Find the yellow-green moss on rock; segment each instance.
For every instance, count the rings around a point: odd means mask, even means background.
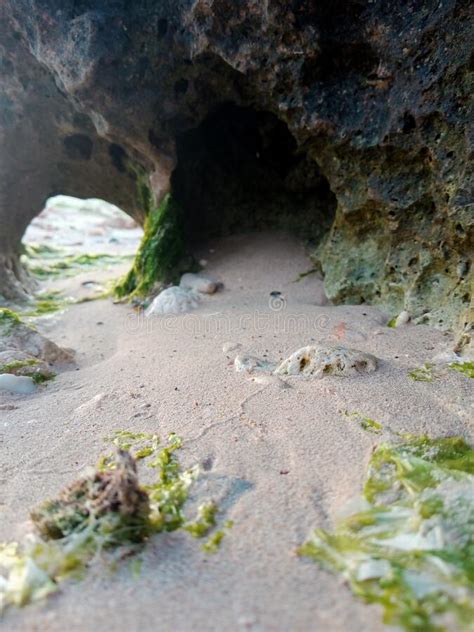
[[[184,254],[184,243],[180,227],[180,210],[170,194],[166,195],[159,206],[155,206],[153,191],[142,183],[139,189],[141,202],[146,213],[143,238],[131,269],[124,279],[115,286],[115,294],[120,298],[127,296],[147,296],[158,281],[167,282],[174,279],[177,267]]]

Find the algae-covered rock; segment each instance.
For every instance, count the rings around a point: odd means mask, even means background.
[[[161,448],[159,435],[118,429],[104,441],[114,446],[114,451],[103,454],[98,464],[68,486],[55,498],[44,502],[31,512],[31,518],[37,531],[20,542],[0,543],[0,615],[9,605],[23,606],[31,602],[41,600],[59,589],[61,584],[69,578],[80,578],[92,561],[113,562],[140,550],[144,541],[154,534],[183,529],[196,538],[210,537],[202,548],[210,552],[216,551],[224,535],[223,529],[217,530],[219,509],[214,501],[200,503],[195,520],[189,520],[184,510],[190,494],[190,488],[198,476],[199,468],[182,469],[176,455],[182,444],[180,438],[172,433]],[[145,463],[155,474],[152,481],[142,487],[138,482],[137,462]],[[224,529],[231,528],[231,520],[223,524]]]
[[[327,376],[354,376],[375,371],[377,367],[377,357],[361,351],[340,346],[306,346],[296,351],[279,365],[274,372],[278,375],[300,376],[320,378]]]
[[[169,195],[164,198],[160,205],[156,207],[155,193],[143,183],[145,189],[143,193],[146,216],[144,227],[144,235],[131,270],[123,280],[116,286],[115,291],[119,297],[132,295],[147,296],[158,282],[168,282],[177,276],[177,267],[184,254],[184,245],[181,232],[179,210],[176,204]]]
[[[0,353],[7,352],[10,354],[18,353],[18,359],[21,360],[26,356],[49,363],[67,363],[73,361],[74,353],[69,349],[61,348],[53,342],[45,337],[33,328],[22,321],[19,315],[7,309],[0,308]]]
[[[24,322],[18,314],[6,308],[0,308],[0,374],[2,378],[3,389],[13,392],[33,392],[37,386],[54,378],[56,374],[53,367],[60,366],[66,366],[73,362],[74,354],[72,350],[60,347]]]
[[[57,498],[46,501],[31,512],[31,518],[42,537],[46,539],[60,539],[89,528],[96,530],[111,544],[142,541],[150,533],[149,517],[150,509],[148,495],[139,485],[135,461],[128,452],[119,450],[114,470],[95,471],[81,478],[63,490]]]

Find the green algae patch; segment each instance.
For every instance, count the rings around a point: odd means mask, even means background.
[[[429,364],[430,363],[425,363],[422,367],[416,368],[408,372],[409,377],[414,381],[423,382],[433,382],[437,377],[433,369],[433,365]]]
[[[29,263],[28,268],[32,275],[41,280],[47,280],[52,278],[73,276],[87,269],[104,265],[114,265],[131,259],[132,257],[128,255],[112,255],[101,253],[95,254],[86,254],[63,256],[61,260],[44,262],[41,265]]]
[[[450,368],[459,372],[470,378],[474,378],[474,361],[469,361],[471,362],[466,362],[462,363],[454,362],[449,364],[449,368]]]
[[[367,432],[374,434],[380,434],[384,431],[382,425],[378,422],[357,412],[353,412],[343,411],[344,416],[357,423],[359,427]]]
[[[21,318],[17,313],[7,308],[0,308],[0,335],[5,336],[9,335],[14,328],[18,325],[22,323]]]
[[[300,555],[309,557],[328,570],[342,574],[354,593],[368,603],[378,603],[384,608],[384,624],[398,625],[411,632],[438,632],[451,629],[469,630],[474,618],[473,592],[474,578],[474,451],[459,437],[432,439],[425,436],[405,435],[399,443],[381,443],[371,458],[360,511],[342,519],[332,533],[318,528],[298,551]]]
[[[45,244],[31,242],[23,244],[23,254],[30,259],[57,259],[63,256],[65,253],[64,249]]]
[[[25,310],[22,314],[26,317],[31,318],[38,318],[62,311],[73,305],[104,299],[110,297],[113,293],[111,289],[106,289],[94,295],[78,298],[74,298],[69,296],[65,296],[58,290],[54,289],[37,294],[34,298],[30,308]]]
[[[22,375],[25,375],[31,378],[35,384],[39,385],[44,384],[55,379],[57,374],[50,372],[34,371],[30,373],[26,372],[22,373]]]
[[[125,277],[115,286],[115,293],[119,298],[136,296],[143,297],[150,293],[154,285],[158,282],[167,282],[173,280],[176,274],[176,269],[184,253],[184,243],[180,226],[180,208],[169,194],[164,198],[159,206],[155,207],[153,193],[148,189],[144,189],[142,193],[142,205],[146,213],[143,238],[131,269]]]
[[[202,548],[204,552],[209,553],[216,553],[219,549],[223,539],[224,539],[227,530],[231,529],[233,526],[233,521],[229,521],[224,522],[223,529],[217,531],[210,536],[207,541],[203,544]]]
[[[72,298],[63,296],[59,290],[51,290],[40,293],[34,297],[34,303],[31,309],[29,309],[24,312],[24,316],[32,318],[35,318],[54,313],[64,310],[68,306],[76,301]]]
[[[184,528],[195,538],[201,538],[206,536],[216,524],[216,516],[218,509],[217,505],[212,502],[201,505],[198,509],[198,515],[195,521],[187,524]]]
[[[21,543],[0,544],[0,612],[9,606],[21,606],[40,600],[57,591],[66,580],[80,579],[92,562],[100,557],[113,565],[125,556],[139,552],[147,541],[156,534],[182,529],[196,537],[205,537],[216,525],[217,506],[213,503],[202,503],[198,511],[198,520],[190,521],[184,511],[191,487],[199,473],[198,468],[182,469],[176,454],[182,446],[181,439],[174,434],[170,435],[166,444],[162,446],[157,434],[119,430],[105,440],[114,449],[101,457],[99,464],[60,492],[57,497],[43,502],[29,514],[37,532]],[[141,486],[138,477],[138,463],[152,470],[153,482]]]
[[[0,373],[14,374],[18,371],[33,366],[37,365],[41,362],[37,359],[31,358],[24,360],[16,360],[6,364],[0,366]]]

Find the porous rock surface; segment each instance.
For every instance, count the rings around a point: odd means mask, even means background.
[[[311,377],[321,378],[327,376],[351,377],[360,374],[374,372],[377,367],[377,358],[370,354],[358,350],[340,346],[319,346],[309,345],[294,352],[276,368],[275,374],[280,375]]]
[[[0,267],[0,293],[20,293],[25,286],[17,259],[21,235],[49,196],[57,193],[107,199],[140,220],[146,211],[143,182],[158,200],[171,188],[182,208],[187,238],[268,226],[292,228],[310,240],[314,259],[321,264],[328,296],[334,302],[372,302],[384,305],[394,314],[406,309],[413,317],[443,328],[461,329],[468,322],[472,274],[469,257],[473,244],[467,123],[469,107],[472,28],[468,0],[407,0],[335,0],[330,3],[307,0],[164,0],[158,3],[147,0],[4,0],[0,6]]]

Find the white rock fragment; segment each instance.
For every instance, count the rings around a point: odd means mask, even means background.
[[[234,361],[234,367],[237,372],[245,372],[249,373],[258,372],[265,372],[269,373],[273,372],[275,368],[275,364],[267,361],[258,357],[247,354],[238,354]]]
[[[284,375],[303,376],[321,378],[329,375],[338,376],[355,376],[361,373],[368,373],[377,369],[377,357],[361,351],[340,346],[306,346],[296,351],[276,368],[275,374]]]
[[[37,387],[35,383],[31,377],[23,376],[18,376],[11,374],[0,374],[0,390],[9,391],[13,393],[23,394],[27,394],[31,393],[35,391]]]
[[[223,285],[205,276],[192,273],[186,273],[182,275],[180,282],[180,287],[186,289],[205,294],[213,294]]]
[[[396,328],[407,324],[411,319],[410,313],[405,310],[404,310],[397,316],[394,322],[394,327]]]
[[[153,301],[147,309],[145,313],[146,318],[155,315],[175,314],[186,313],[198,307],[200,300],[199,295],[195,291],[176,286],[173,286],[162,291]]]

